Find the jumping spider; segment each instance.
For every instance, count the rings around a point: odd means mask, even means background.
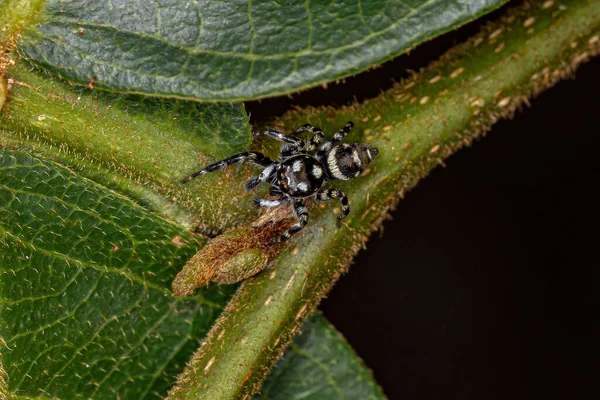
[[[210,165],[184,178],[180,183],[184,184],[196,177],[239,162],[250,161],[264,168],[261,174],[247,182],[245,186],[246,190],[251,190],[261,183],[269,181],[270,187],[270,195],[280,197],[275,200],[255,198],[255,203],[261,207],[277,207],[286,202],[291,202],[297,222],[273,242],[283,242],[302,229],[308,221],[308,212],[304,205],[304,199],[314,197],[319,201],[325,201],[334,198],[340,199],[342,207],[339,219],[346,217],[350,211],[346,194],[338,189],[320,190],[326,180],[338,181],[349,180],[359,176],[378,153],[377,149],[364,144],[339,144],[354,126],[353,121],[348,123],[329,140],[318,146],[325,138],[321,129],[308,124],[304,125],[289,136],[275,129],[254,132],[253,136],[267,136],[285,144],[281,150],[278,161],[274,161],[259,152],[245,152],[236,154],[228,158]],[[305,142],[295,136],[307,131],[313,134],[309,141]]]

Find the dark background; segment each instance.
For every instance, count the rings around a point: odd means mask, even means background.
[[[600,286],[598,233],[600,216],[597,192],[600,139],[600,58],[581,66],[574,80],[563,81],[530,102],[533,106],[508,121],[499,121],[487,136],[449,158],[445,168],[437,168],[401,201],[391,220],[385,223],[384,237],[373,236],[347,275],[342,278],[320,308],[366,362],[390,399],[483,398],[487,399],[566,398],[600,395]],[[375,70],[347,79],[344,83],[306,91],[290,99],[285,97],[246,104],[254,123],[278,116],[293,105],[339,105],[374,96],[408,74],[407,69],[417,70],[476,32],[484,21],[498,17],[498,12],[425,44]]]

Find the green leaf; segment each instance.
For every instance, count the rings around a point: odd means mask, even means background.
[[[209,328],[231,293],[232,287],[212,287],[191,298],[184,299],[173,297],[169,289],[172,279],[188,258],[197,251],[201,243],[180,227],[165,222],[129,200],[58,165],[20,152],[0,150],[0,336],[3,340],[2,353],[10,391],[19,395],[67,398],[108,398],[159,397],[164,396],[176,373],[180,370]]]
[[[197,226],[200,231],[209,234],[219,232],[241,221],[255,210],[251,205],[251,195],[244,192],[239,182],[248,176],[248,168],[232,169],[228,174],[213,174],[184,185],[180,185],[181,178],[209,163],[248,148],[250,141],[250,128],[243,104],[204,104],[177,100],[153,99],[130,95],[118,95],[74,87],[51,78],[21,60],[5,74],[11,82],[10,96],[0,115],[0,131],[6,146],[15,146],[69,166],[85,176],[130,196],[159,213],[190,227]]]
[[[327,321],[321,314],[317,314],[306,321],[302,328],[302,333],[296,337],[284,356],[277,364],[264,384],[260,394],[254,399],[278,399],[285,400],[296,398],[320,400],[335,399],[357,400],[378,399],[385,399],[380,387],[376,383],[371,374],[344,339]]]
[[[287,1],[283,4],[265,1],[254,2],[237,0],[224,2],[166,1],[151,2],[111,1],[48,0],[41,18],[44,22],[40,25],[25,31],[21,50],[37,63],[76,82],[86,83],[95,78],[97,87],[112,90],[182,98],[209,100],[241,100],[287,93],[344,77],[390,59],[424,41],[467,22],[503,4],[506,0],[459,1],[455,0],[393,1],[378,0],[366,2],[347,0],[335,3]]]
[[[329,136],[351,119],[358,124],[346,142],[367,142],[380,150],[377,158],[364,175],[354,180],[327,186],[341,188],[350,197],[351,213],[339,225],[333,209],[340,209],[340,203],[310,208],[310,224],[273,261],[270,271],[244,281],[170,392],[169,399],[224,398],[241,398],[257,393],[267,372],[281,355],[306,316],[311,314],[341,274],[345,272],[357,252],[363,248],[370,234],[379,229],[401,196],[453,153],[482,135],[499,119],[509,117],[531,97],[569,76],[579,65],[600,52],[600,1],[572,1],[526,3],[512,10],[465,43],[456,47],[408,80],[363,103],[337,108],[327,107],[292,110],[277,122],[289,131],[307,122],[322,127]],[[445,229],[434,224],[432,230]]]
[[[0,151],[0,336],[2,358],[0,366],[0,394],[7,393],[24,398],[62,398],[85,397],[103,398],[160,397],[164,394],[214,320],[233,288],[229,286],[216,286],[190,299],[173,298],[168,288],[174,275],[199,246],[195,239],[179,227],[168,224],[122,197],[55,164],[20,152]],[[304,332],[275,371],[261,398],[283,398],[318,387],[322,395],[344,393],[346,398],[382,398],[381,392],[368,371],[339,334],[321,316],[305,323]],[[2,364],[7,365],[5,378]]]

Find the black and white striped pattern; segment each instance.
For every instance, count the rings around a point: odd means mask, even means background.
[[[203,169],[192,174],[182,179],[180,183],[184,184],[197,177],[226,167],[229,165],[246,161],[250,161],[256,164],[266,167],[274,163],[273,161],[261,153],[257,152],[242,152],[234,155],[224,160],[211,164]]]
[[[300,147],[304,146],[304,142],[296,137],[287,135],[275,129],[271,129],[260,131],[253,132],[253,136],[256,137],[261,136],[265,136],[270,137],[278,141],[292,145],[296,147]]]
[[[317,146],[321,143],[324,138],[324,134],[322,130],[309,124],[305,124],[293,133],[293,136],[296,136],[302,133],[307,132],[312,133],[313,135],[306,144],[298,138],[299,142],[295,144],[286,144],[283,148],[280,155],[281,159],[284,160],[289,157],[299,154],[304,154],[309,153],[315,150]]]
[[[302,152],[309,153],[315,150],[318,145],[323,141],[325,137],[323,131],[319,128],[313,126],[309,124],[305,124],[294,133],[294,136],[304,132],[309,132],[313,134],[313,135],[306,144],[298,149],[298,152]]]
[[[245,188],[247,191],[251,190],[255,187],[261,183],[268,181],[273,175],[279,165],[278,163],[273,163],[266,167],[259,176],[250,180],[246,183]]]
[[[246,183],[246,190],[250,190],[265,182],[269,184],[269,194],[276,197],[270,199],[255,197],[254,202],[258,207],[275,208],[291,202],[297,222],[273,241],[284,242],[305,227],[309,219],[308,211],[304,205],[304,198],[315,198],[319,201],[327,201],[331,199],[339,199],[341,204],[340,220],[346,217],[350,211],[348,198],[344,192],[335,188],[324,190],[320,189],[326,180],[348,180],[359,176],[372,161],[378,152],[376,148],[360,143],[350,144],[340,143],[347,136],[355,124],[348,122],[342,129],[335,133],[331,139],[323,143],[325,136],[322,130],[309,124],[303,125],[291,135],[287,135],[275,129],[271,129],[254,132],[253,136],[265,136],[284,143],[279,155],[280,161],[273,161],[259,152],[247,152],[236,154],[224,160],[212,164],[184,178],[181,182],[185,183],[201,175],[221,169],[233,164],[248,161],[264,167],[259,176],[253,178]],[[307,132],[313,134],[307,142],[301,140],[296,136]]]
[[[328,171],[330,179],[339,180],[349,180],[357,177],[364,171],[365,165],[371,162],[372,158],[369,158],[366,147],[359,145],[340,144],[333,147],[327,154],[325,165]]]
[[[308,212],[303,203],[301,199],[295,199],[293,205],[294,209],[294,213],[297,220],[297,223],[293,225],[278,238],[275,242],[283,242],[287,240],[294,234],[303,229],[308,222],[309,216]]]
[[[333,188],[335,189],[331,189],[319,192],[316,195],[316,199],[320,201],[325,201],[336,198],[340,200],[342,207],[341,213],[337,218],[342,219],[348,215],[350,211],[348,198],[344,192],[338,189]]]
[[[335,144],[343,140],[344,138],[350,131],[353,127],[355,123],[348,121],[344,127],[339,131],[334,134],[333,138],[326,142],[321,146],[317,152],[316,156],[319,158],[323,157],[326,154],[333,148]]]

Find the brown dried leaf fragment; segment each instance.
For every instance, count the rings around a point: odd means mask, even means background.
[[[268,211],[251,226],[244,226],[235,228],[213,239],[201,250],[189,260],[184,268],[175,278],[172,285],[174,294],[180,296],[189,295],[197,288],[213,282],[221,284],[230,284],[238,282],[253,276],[267,268],[271,259],[278,253],[281,245],[272,243],[271,239],[280,235],[289,225],[289,219],[292,214],[288,207],[280,207]]]

